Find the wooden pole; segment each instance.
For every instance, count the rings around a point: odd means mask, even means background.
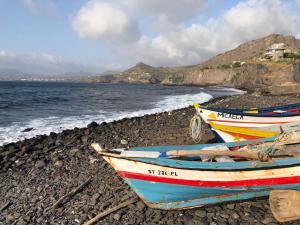
[[[63,202],[67,201],[71,198],[77,193],[82,190],[85,186],[91,182],[91,178],[90,178],[84,182],[78,187],[74,189],[65,195],[61,197],[52,205],[52,209],[58,208],[62,203],[63,205]]]
[[[85,225],[90,225],[94,224],[99,220],[104,217],[120,209],[136,202],[139,201],[138,197],[133,197],[135,198],[132,198],[114,207],[110,208],[107,210],[96,215],[95,217],[88,221],[83,224]]]
[[[234,151],[222,151],[204,150],[175,150],[171,151],[168,151],[167,154],[169,156],[189,156],[194,155],[213,156],[228,156],[235,157],[253,159],[258,160],[262,159],[259,156],[258,152],[250,152],[242,151],[244,152]]]

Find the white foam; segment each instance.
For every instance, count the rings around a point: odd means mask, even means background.
[[[151,109],[144,110],[140,110],[133,112],[117,112],[108,114],[101,110],[97,115],[88,115],[65,117],[56,117],[40,118],[20,123],[15,123],[11,126],[7,127],[0,127],[0,145],[25,139],[44,134],[48,135],[51,132],[60,132],[67,129],[72,129],[76,127],[80,128],[85,126],[93,121],[98,122],[96,123],[109,122],[125,118],[129,118],[136,117],[178,109],[190,106],[195,102],[203,103],[211,99],[213,97],[210,95],[202,92],[197,94],[191,94],[172,96],[168,96],[162,99]],[[27,128],[33,128],[33,130],[26,132],[21,132]]]

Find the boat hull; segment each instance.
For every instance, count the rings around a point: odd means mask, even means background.
[[[115,157],[113,156],[103,156],[106,161],[111,164],[117,172],[135,191],[143,201],[151,207],[163,209],[177,209],[199,207],[206,205],[229,201],[236,201],[260,197],[267,196],[271,190],[280,189],[291,189],[300,190],[300,164],[285,166],[273,162],[277,167],[269,167],[263,163],[257,162],[250,168],[242,170],[238,169],[238,163],[235,163],[237,168],[225,169],[220,168],[216,170],[208,169],[195,169],[175,167],[164,165],[155,164],[153,159],[152,163],[143,161]],[[171,160],[164,160],[168,165],[168,161],[179,165],[178,160]],[[213,162],[214,166],[219,163]]]
[[[283,105],[270,107],[262,108],[255,108],[241,109],[237,109],[217,108],[206,108],[213,111],[214,111],[230,113],[237,114],[242,114],[246,115],[247,114],[249,115],[254,114],[258,114],[263,116],[283,114],[293,114],[300,113],[300,103],[292,103],[294,104]]]
[[[199,109],[198,107],[197,112],[206,123],[211,127],[219,141],[224,142],[229,142],[250,141],[263,138],[267,138],[276,136],[280,134],[281,130],[287,131],[295,129],[300,127],[300,115],[288,116],[270,116],[266,117],[260,116],[250,116],[227,113],[222,112],[222,113],[205,109]]]

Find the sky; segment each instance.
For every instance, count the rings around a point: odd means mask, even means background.
[[[275,33],[300,37],[300,0],[246,0],[242,1],[232,0],[0,0],[0,69],[14,69],[23,71],[27,73],[60,74],[71,72],[86,72],[99,73],[110,70],[116,71],[128,68],[140,61],[153,66],[176,66],[197,64],[219,53],[235,48],[241,43]]]

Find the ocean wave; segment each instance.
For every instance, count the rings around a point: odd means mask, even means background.
[[[46,134],[47,136],[51,132],[55,132],[57,133],[67,129],[72,129],[76,127],[80,128],[85,126],[93,121],[98,122],[96,123],[109,122],[125,118],[129,118],[136,117],[168,111],[174,110],[190,106],[195,102],[203,103],[211,99],[213,96],[203,92],[196,94],[191,94],[168,96],[165,97],[156,103],[153,108],[144,110],[139,110],[134,112],[124,111],[114,112],[100,111],[95,115],[70,116],[68,117],[55,117],[39,118],[31,120],[26,122],[18,123],[14,123],[13,125],[6,127],[0,127],[0,145],[18,141],[34,137],[38,135]],[[22,132],[27,128],[31,128],[33,129],[27,132]]]

